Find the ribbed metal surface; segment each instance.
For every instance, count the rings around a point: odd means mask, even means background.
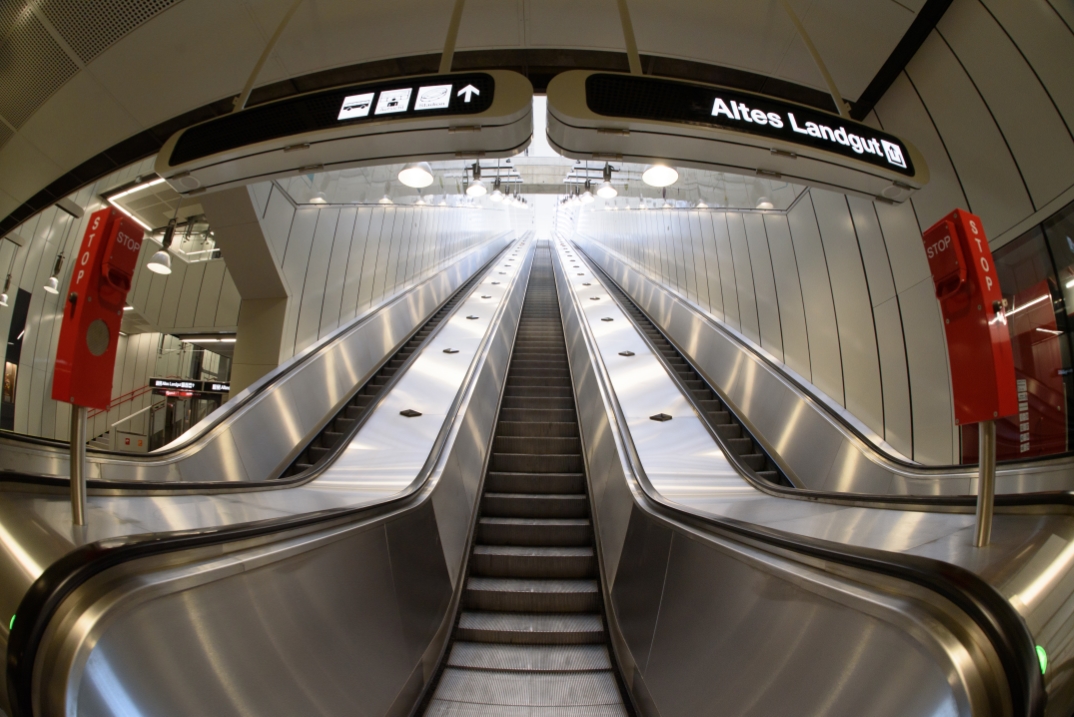
[[[425,714],[437,717],[621,717],[628,714],[621,705],[575,706],[508,706],[453,702],[433,700]]]
[[[442,716],[517,715],[608,717],[627,715],[609,655],[601,607],[601,591],[593,544],[585,470],[549,250],[540,246],[535,257],[501,406],[462,609],[450,654],[425,714]]]
[[[530,672],[554,672],[611,670],[611,663],[607,647],[603,645],[554,646],[540,645],[500,645],[464,642],[460,641],[453,645],[447,664],[452,667],[491,670]]]
[[[435,698],[447,701],[466,702],[495,705],[522,706],[585,706],[615,704],[621,703],[618,687],[609,671],[518,674],[513,672],[449,668],[444,671]]]

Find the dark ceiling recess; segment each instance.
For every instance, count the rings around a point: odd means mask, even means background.
[[[0,221],[0,236],[5,235],[30,217],[64,197],[116,170],[155,153],[171,135],[183,128],[230,112],[233,105],[230,99],[215,102],[182,114],[122,141],[88,160],[51,183]],[[538,50],[496,50],[457,52],[454,57],[453,71],[499,69],[514,70],[528,77],[537,93],[543,93],[552,77],[568,69],[581,69],[628,72],[627,55],[617,52],[542,49]],[[741,70],[703,63],[657,56],[641,55],[642,65],[646,74],[726,86],[789,100],[832,112],[835,108],[828,93],[790,82]],[[440,58],[438,53],[364,63],[315,73],[259,87],[252,93],[249,104],[254,105],[314,90],[380,79],[437,72]],[[894,51],[852,109],[851,116],[860,120],[866,116],[920,47],[950,4],[952,0],[928,0]]]
[[[925,4],[899,43],[857,101],[853,103],[850,115],[857,120],[862,120],[870,113],[898,76],[904,69],[935,27],[953,0],[928,0]]]

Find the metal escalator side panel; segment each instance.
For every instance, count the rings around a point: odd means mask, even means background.
[[[287,714],[320,712],[320,697],[342,709],[354,709],[353,693],[341,695],[341,685],[368,688],[372,699],[394,689],[397,710],[412,703],[448,632],[454,612],[445,601],[457,583],[466,546],[466,528],[474,512],[473,476],[482,472],[495,418],[486,407],[498,401],[521,304],[532,250],[528,248],[475,351],[421,475],[400,495],[372,506],[329,511],[214,530],[106,541],[83,547],[47,569],[20,606],[8,649],[7,681],[13,717],[67,712],[85,698],[138,696],[148,701],[145,713],[160,713],[153,703],[193,714],[228,714],[250,701],[267,714],[304,702]],[[147,606],[168,604],[176,609],[168,648],[162,654],[159,633],[140,621]],[[312,658],[326,643],[346,661],[336,666]],[[351,597],[371,594],[388,608],[363,610]],[[388,631],[390,646],[363,646],[362,634],[380,635]],[[150,694],[137,685],[143,679],[167,694]],[[422,585],[426,571],[440,586],[427,591]],[[341,631],[337,610],[350,611],[341,622],[355,632]],[[124,705],[117,702],[103,713],[123,713]],[[169,670],[187,670],[186,679],[173,678]],[[351,679],[357,669],[374,681]],[[234,666],[234,674],[219,671],[221,663]],[[169,661],[171,652],[194,661]],[[291,651],[308,658],[293,663]],[[191,683],[205,690],[191,696]],[[250,671],[247,663],[265,668]]]
[[[814,395],[812,388],[785,367],[713,319],[690,300],[648,278],[610,249],[578,236],[579,248],[634,301],[689,360],[712,386],[720,387],[755,437],[794,474],[810,478],[806,488],[821,490],[836,488],[846,493],[936,496],[962,496],[975,494],[976,466],[923,466],[897,454],[866,428],[854,425],[843,412]],[[1074,499],[1069,491],[1070,456],[998,465],[996,494],[1009,493],[1012,506],[1033,503],[1074,505]],[[1033,499],[1013,497],[1025,493],[1041,493]],[[842,467],[853,464],[855,471],[849,474]],[[795,426],[788,425],[789,416],[795,416]]]
[[[593,407],[579,415],[588,463],[603,468],[592,473],[593,517],[607,588],[609,628],[625,679],[641,709],[666,715],[724,713],[925,714],[1043,714],[1045,696],[1028,629],[1004,598],[974,574],[936,561],[846,546],[703,514],[671,504],[649,485],[617,401],[592,332],[582,314],[591,305],[574,289],[587,279],[557,263],[562,310],[579,407]],[[895,695],[905,686],[919,702],[908,703],[879,691],[890,684]]]
[[[363,383],[443,302],[507,246],[503,236],[487,242],[404,293],[389,297],[356,321],[331,333],[265,376],[164,449],[140,458],[90,451],[88,471],[92,488],[106,489],[111,486],[93,481],[124,482],[160,482],[166,491],[179,482],[241,482],[266,480],[288,464],[304,438],[317,433],[357,384]],[[4,480],[66,487],[66,444],[43,441],[26,441],[10,436],[0,439]],[[245,449],[249,435],[257,435],[268,441],[268,449],[251,452]],[[289,420],[280,420],[280,407]],[[309,391],[311,382],[317,390]]]
[[[609,656],[598,572],[594,556],[585,470],[548,247],[542,242],[536,257],[515,342],[483,488],[480,517],[475,531],[463,598],[450,649],[415,713],[430,716],[469,714],[632,715],[623,699],[619,679]]]

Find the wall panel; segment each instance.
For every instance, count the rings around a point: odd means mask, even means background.
[[[999,234],[1025,218],[1034,210],[1021,175],[1002,135],[996,125],[991,113],[951,49],[937,34],[933,32],[910,62],[906,70],[923,100],[952,160],[969,203],[969,210],[980,216],[989,235]]]
[[[979,0],[955,0],[936,27],[969,75],[998,125],[1028,188],[1035,208],[1043,205],[1055,198],[1074,183],[1071,169],[1074,165],[1074,141],[1043,86],[1013,42]]]
[[[841,405],[845,405],[842,364],[840,353],[839,335],[827,265],[812,202],[807,194],[788,214],[789,227],[800,278],[809,344],[812,381],[820,390]]]
[[[756,295],[759,326],[762,347],[782,362],[784,358],[777,292],[763,216],[754,212],[743,215]]]
[[[752,265],[747,241],[743,215],[738,213],[727,213],[727,221],[737,292],[741,330],[745,335],[759,345],[761,341]]]
[[[804,304],[797,264],[786,216],[766,213],[764,220],[770,250],[780,312],[784,359],[787,366],[808,381],[812,381],[812,370],[810,361],[809,338],[806,327]]]
[[[884,436],[884,415],[881,376],[876,334],[869,291],[858,241],[845,196],[822,190],[811,190],[811,195],[826,259],[837,321],[842,362],[846,407],[852,414],[880,435]]]

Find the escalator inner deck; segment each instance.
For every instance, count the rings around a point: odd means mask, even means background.
[[[550,254],[546,244],[535,256],[500,411],[458,623],[444,668],[424,714],[429,715],[554,715],[598,717],[627,715],[609,652],[590,514],[585,469]]]

